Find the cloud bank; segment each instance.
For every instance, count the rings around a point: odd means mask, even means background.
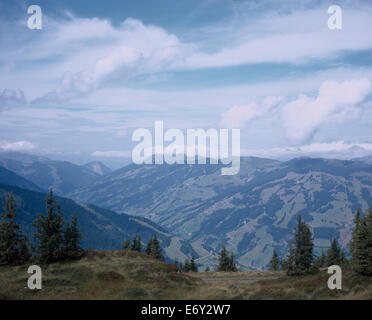
[[[0,150],[3,151],[9,152],[24,151],[31,151],[35,149],[36,147],[36,145],[28,141],[20,141],[12,142],[0,141]]]
[[[283,107],[282,116],[283,122],[286,132],[287,137],[291,143],[302,143],[309,139],[320,125],[333,118],[338,117],[339,122],[348,119],[352,115],[358,112],[359,104],[365,100],[368,95],[372,92],[372,83],[367,79],[360,79],[341,82],[330,80],[324,82],[319,89],[318,94],[316,98],[312,98],[302,94],[295,100],[287,104]]]

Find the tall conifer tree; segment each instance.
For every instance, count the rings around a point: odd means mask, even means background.
[[[353,270],[360,274],[367,275],[372,275],[372,209],[370,209],[363,217],[358,210],[355,219],[355,226],[352,233],[352,240],[350,246],[352,256],[351,261]]]
[[[30,257],[30,255],[26,237],[21,234],[21,230],[20,225],[15,222],[16,216],[16,202],[14,197],[11,192],[6,198],[4,206],[3,211],[0,216],[0,264],[6,264],[10,265],[21,264],[27,261]]]
[[[342,251],[340,247],[337,242],[336,238],[335,237],[332,241],[331,246],[327,251],[326,259],[326,264],[327,266],[336,265],[341,265],[343,262],[343,258]]]
[[[297,219],[297,225],[294,231],[294,240],[290,248],[288,260],[288,264],[287,275],[304,275],[310,272],[313,260],[313,237],[310,229],[306,223],[302,221],[300,214]]]
[[[192,254],[190,262],[190,271],[193,272],[198,272],[198,267],[197,267],[195,262],[195,258]]]
[[[63,252],[63,257],[68,259],[72,259],[80,257],[83,253],[83,251],[81,247],[80,246],[80,242],[82,238],[82,236],[78,228],[78,226],[77,217],[75,213],[72,217],[71,221],[66,227],[64,233],[63,244],[62,248]]]
[[[155,234],[152,240],[151,245],[151,251],[150,255],[156,259],[160,260],[164,260],[164,259],[161,248],[160,243],[156,235],[157,234]]]
[[[63,258],[63,233],[64,221],[60,206],[57,203],[54,197],[52,189],[51,189],[46,200],[46,215],[38,214],[38,218],[34,222],[34,226],[36,230],[34,236],[37,243],[36,248],[39,261],[43,263],[48,263],[56,261]]]
[[[270,269],[274,271],[275,271],[279,270],[280,266],[280,260],[275,249],[273,249],[273,253],[272,257],[270,261]]]

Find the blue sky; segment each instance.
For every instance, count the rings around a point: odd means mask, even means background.
[[[134,145],[130,136],[136,128],[152,128],[155,120],[162,120],[167,128],[240,128],[242,154],[283,159],[303,155],[343,158],[362,156],[372,153],[371,125],[372,121],[372,39],[370,35],[372,7],[369,1],[275,1],[214,0],[62,1],[3,1],[0,6],[0,150],[29,152],[80,162],[98,160],[118,166],[126,162]],[[43,30],[28,30],[27,25],[27,7],[38,3],[43,13]],[[342,7],[343,30],[330,30],[327,26],[329,15],[326,10],[332,3]]]

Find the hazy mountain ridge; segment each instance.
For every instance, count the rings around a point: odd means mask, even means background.
[[[372,164],[372,155],[369,155],[367,156],[355,158],[352,160],[359,161],[369,164]]]
[[[66,161],[59,161],[51,160],[45,157],[36,156],[14,152],[8,153],[0,153],[0,165],[14,172],[37,185],[43,190],[47,190],[52,187],[56,194],[64,196],[68,193],[80,187],[90,184],[98,178],[111,170],[100,162],[92,162],[82,166]]]
[[[38,191],[42,191],[42,189],[33,183],[11,171],[5,168],[0,166],[0,184],[6,184],[14,186],[16,186],[31,190]]]
[[[160,240],[167,258],[173,260],[175,256],[181,257],[195,253],[187,242],[176,237],[167,230],[151,221],[141,217],[135,217],[124,214],[118,214],[109,210],[92,205],[79,204],[69,199],[60,197],[56,197],[67,220],[71,219],[73,213],[77,213],[79,226],[84,236],[82,242],[84,249],[105,250],[120,250],[126,238],[140,235],[144,244],[156,233]],[[7,195],[10,191],[14,194],[17,202],[17,222],[21,224],[23,230],[29,239],[31,239],[34,231],[32,224],[38,213],[45,213],[45,200],[48,194],[24,189],[18,187],[0,184],[0,202],[3,203]],[[179,246],[170,248],[168,247],[175,242],[179,242]]]

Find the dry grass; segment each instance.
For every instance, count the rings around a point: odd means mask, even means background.
[[[7,299],[164,299],[173,296],[175,291],[188,291],[196,287],[197,280],[187,276],[177,274],[174,265],[162,263],[147,256],[136,252],[104,251],[100,252],[89,252],[81,260],[62,263],[56,263],[45,266],[41,266],[43,274],[42,290],[28,290],[27,285],[27,266],[5,267],[0,267],[0,299]]]
[[[300,278],[288,277],[282,272],[256,271],[248,271],[232,273],[220,272],[206,272],[183,274],[177,274],[174,265],[162,263],[147,256],[136,252],[109,251],[89,252],[81,260],[42,266],[43,276],[43,290],[28,290],[27,285],[27,266],[7,267],[0,267],[0,299],[151,299],[184,299],[188,300],[203,299],[350,299],[372,299],[372,277],[363,277],[355,275],[350,271],[346,270],[343,276],[343,290],[332,291],[327,288],[327,281],[329,276],[326,271]]]
[[[200,272],[193,274],[194,277],[199,278],[217,278],[215,279],[224,278],[241,278],[252,277],[256,278],[260,277],[264,278],[269,277],[279,277],[284,275],[284,272],[279,271],[258,271],[254,270],[256,271],[249,271],[227,272]]]

